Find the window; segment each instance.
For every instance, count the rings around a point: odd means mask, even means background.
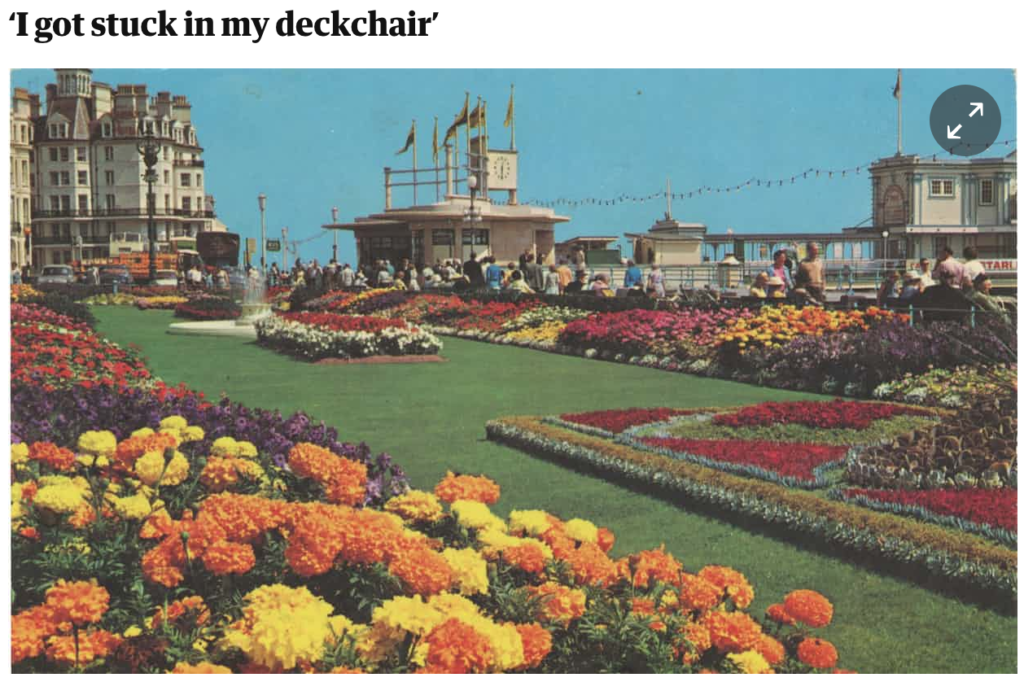
[[[202,185],[202,174],[197,172],[196,177],[196,187],[201,189]]]
[[[454,230],[448,229],[436,229],[432,231],[432,245],[452,245],[454,242]]]
[[[88,195],[78,195],[78,210],[83,213],[88,211]]]
[[[163,173],[163,180],[164,184],[170,184],[170,173],[168,170],[164,170]]]
[[[58,196],[51,196],[50,199],[51,211],[59,211],[60,205],[60,201]]]
[[[116,205],[116,200],[115,195],[111,194],[107,194],[105,197],[106,208],[109,210],[114,210]]]
[[[53,186],[60,186],[60,176],[58,172],[50,172],[50,184]]]
[[[61,179],[60,185],[68,186],[71,184],[70,173],[69,171],[63,171],[60,173]]]
[[[994,183],[992,179],[982,179],[980,183],[980,199],[979,203],[982,205],[992,205],[994,202]]]
[[[76,160],[82,162],[87,161],[87,152],[85,147],[76,147]]]
[[[56,147],[49,147],[49,160],[52,162],[56,162],[58,159],[58,151]]]
[[[60,162],[68,162],[70,157],[69,150],[67,147],[61,147],[60,150]]]
[[[163,158],[165,161],[170,160],[170,147],[168,146],[164,146],[163,149]]]
[[[951,179],[932,179],[930,185],[931,190],[930,194],[934,197],[954,197],[954,181]]]
[[[111,146],[107,146],[105,149],[105,161],[112,161],[114,158],[114,148]]]
[[[21,143],[28,143],[27,125],[22,125],[20,129],[21,139]]]
[[[70,210],[71,206],[70,195],[63,195],[59,198],[61,199],[61,210],[66,212]]]
[[[105,173],[105,185],[113,185],[115,181],[115,176],[114,171],[108,170]]]
[[[191,197],[182,197],[182,210],[188,213],[191,209]]]
[[[190,182],[191,178],[190,174],[186,173],[181,173],[181,181],[180,183],[182,187],[190,187]]]
[[[88,185],[88,171],[80,170],[77,174],[78,185]]]
[[[105,139],[111,137],[112,133],[112,125],[108,122],[104,122],[102,125],[102,135]]]

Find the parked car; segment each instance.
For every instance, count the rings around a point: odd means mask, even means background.
[[[110,285],[114,284],[123,285],[127,285],[132,284],[133,279],[127,267],[123,265],[105,265],[100,267],[99,272],[100,285]]]
[[[173,270],[156,270],[156,278],[150,283],[155,286],[159,286],[178,287],[178,280],[177,273]]]
[[[72,267],[68,265],[49,265],[43,267],[41,272],[36,281],[38,285],[55,284],[73,284],[75,281],[75,275]]]

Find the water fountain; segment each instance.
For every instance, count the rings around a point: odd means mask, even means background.
[[[265,278],[259,274],[258,270],[253,270],[251,276],[246,277],[244,294],[240,303],[242,311],[241,315],[234,323],[238,326],[253,326],[255,322],[271,314],[271,307],[267,302]]]
[[[240,317],[234,320],[224,320],[183,322],[171,324],[168,330],[170,334],[238,337],[252,339],[256,338],[255,322],[272,314],[271,306],[267,301],[267,292],[265,279],[253,270],[253,276],[245,278],[245,290],[239,302],[242,310]]]

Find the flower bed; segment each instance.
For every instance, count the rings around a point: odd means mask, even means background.
[[[195,320],[227,320],[239,318],[241,314],[241,306],[230,298],[203,294],[198,296],[190,297],[187,301],[177,304],[174,309],[176,317]]]
[[[223,437],[206,446],[201,428],[176,415],[122,439],[99,429],[79,434],[72,449],[41,442],[13,446],[12,500],[12,660],[14,672],[177,673],[392,672],[807,672],[835,670],[840,655],[819,633],[835,616],[831,602],[816,591],[794,590],[759,618],[748,613],[755,591],[742,573],[721,565],[687,571],[674,556],[656,548],[613,559],[614,534],[584,519],[563,520],[540,510],[515,510],[505,519],[487,508],[498,500],[501,488],[484,477],[448,475],[433,491],[410,490],[387,500],[382,509],[366,505],[366,467],[305,442],[290,449],[287,468],[279,466],[253,443]],[[606,631],[609,614],[618,614],[615,629]]]
[[[716,336],[715,342],[724,352],[742,354],[756,347],[775,347],[783,345],[800,336],[817,336],[851,330],[866,330],[884,321],[898,320],[905,323],[909,317],[875,307],[870,307],[865,311],[830,311],[817,307],[798,308],[788,305],[762,308],[757,315],[726,321],[724,330]]]
[[[621,433],[630,428],[646,424],[665,421],[674,416],[694,413],[694,410],[683,410],[671,408],[634,408],[564,414],[558,418],[564,422],[587,427],[599,435],[610,436]]]
[[[878,400],[890,400],[927,405],[939,405],[947,407],[965,407],[981,399],[996,396],[1008,396],[1016,393],[1017,369],[1016,363],[986,367],[982,366],[961,366],[950,369],[931,369],[921,374],[908,374],[896,380],[878,385],[871,394]]]
[[[816,401],[768,402],[713,416],[713,423],[718,426],[738,427],[765,426],[776,424],[796,424],[819,429],[865,429],[877,420],[908,414],[930,414],[925,411],[898,405],[835,400],[830,402]]]
[[[164,310],[173,310],[180,304],[188,302],[188,298],[184,296],[172,295],[163,295],[161,296],[151,296],[147,297],[141,296],[137,296],[135,300],[135,306],[141,310],[149,310],[153,309]]]
[[[288,313],[284,315],[273,315],[256,322],[257,338],[259,343],[278,351],[311,360],[327,358],[358,358],[379,355],[433,355],[440,351],[442,344],[436,336],[420,329],[407,327],[404,322],[385,319],[310,313]]]
[[[25,303],[37,301],[43,297],[43,293],[32,286],[28,284],[13,284],[11,287],[11,293],[10,297],[12,302],[18,302]]]
[[[1016,552],[979,537],[946,529],[935,524],[879,512],[755,478],[743,477],[683,460],[669,458],[602,437],[575,432],[531,417],[511,417],[487,423],[488,438],[544,457],[593,470],[622,483],[656,489],[689,506],[702,510],[716,509],[783,528],[804,540],[811,538],[848,551],[854,557],[872,555],[909,569],[908,575],[918,578],[937,577],[949,584],[974,591],[993,592],[1016,598]]]
[[[839,491],[836,497],[867,507],[881,511],[917,517],[930,522],[937,523],[978,533],[1015,547],[1017,536],[1017,490],[1005,488],[997,490],[972,489],[950,490],[877,490],[852,488]]]
[[[132,294],[121,292],[115,293],[107,293],[95,294],[86,298],[82,299],[81,303],[86,305],[109,306],[128,306],[135,305],[136,297]]]
[[[716,339],[721,329],[730,322],[747,318],[752,314],[744,309],[723,309],[712,311],[694,309],[676,312],[643,310],[636,310],[595,314],[584,319],[570,322],[560,336],[561,343],[571,346],[628,354],[646,354],[657,344],[668,344],[671,351],[676,341],[685,340],[698,345],[709,345]]]

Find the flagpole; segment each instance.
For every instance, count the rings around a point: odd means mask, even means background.
[[[515,119],[514,96],[514,82],[511,86],[512,116],[511,117],[511,135],[510,146],[513,151],[516,149],[515,140]]]
[[[480,115],[483,117],[483,133],[481,139],[481,144],[482,154],[480,162],[481,168],[481,185],[483,189],[482,196],[488,198],[488,183],[487,154],[488,150],[487,137],[486,99],[483,102],[483,108]]]
[[[434,116],[435,120],[433,142],[433,156],[435,175],[435,202],[439,203],[440,200],[439,195],[439,179],[438,156],[437,140],[438,132],[438,117]]]
[[[898,156],[902,155],[902,84],[901,69],[898,69],[897,85],[898,117],[898,129],[897,152]]]
[[[416,123],[415,119],[413,119],[412,131],[413,141],[413,189],[414,199],[413,204],[414,206],[418,205],[417,190],[417,146]]]

